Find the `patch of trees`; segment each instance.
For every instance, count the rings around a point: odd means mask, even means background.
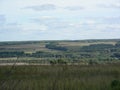
[[[111,83],[111,87],[112,89],[110,90],[120,90],[120,81],[118,80],[113,80]]]
[[[56,60],[51,60],[50,63],[52,65],[59,64],[62,65],[60,64],[64,65],[62,64],[67,64],[67,61],[64,59],[60,59]]]
[[[89,53],[81,53],[80,56],[82,58],[93,58],[95,56],[93,54]]]
[[[67,48],[66,47],[58,46],[57,44],[51,43],[49,45],[48,43],[45,47],[49,49],[58,50],[63,51],[67,51]]]
[[[120,47],[120,41],[118,41],[115,45],[116,47]]]
[[[114,48],[114,45],[110,44],[92,44],[94,45],[84,46],[80,49],[80,51],[89,52],[101,51]]]
[[[37,51],[37,52],[31,54],[30,56],[40,58],[50,57],[54,57],[53,54],[52,54],[48,52]]]
[[[20,57],[25,56],[25,53],[22,51],[19,52],[15,51],[13,52],[0,52],[0,58],[11,57]]]
[[[114,53],[111,57],[120,59],[120,53],[118,52],[119,53]]]
[[[40,42],[38,41],[19,41],[17,42],[0,42],[0,46],[13,45],[17,45],[30,44],[35,44]]]

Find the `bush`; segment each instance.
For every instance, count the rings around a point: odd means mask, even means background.
[[[114,80],[111,82],[111,86],[112,90],[120,90],[120,81],[118,80]]]

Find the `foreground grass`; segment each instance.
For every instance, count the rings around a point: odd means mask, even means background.
[[[120,90],[120,86],[119,88],[120,82],[119,83],[120,77],[120,65],[103,65],[85,66],[74,66],[57,65],[53,66],[14,66],[16,67],[8,66],[0,66],[0,90]]]

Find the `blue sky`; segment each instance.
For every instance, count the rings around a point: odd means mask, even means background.
[[[120,0],[0,0],[0,41],[11,41],[32,40],[72,40],[91,39],[111,39],[120,38]]]

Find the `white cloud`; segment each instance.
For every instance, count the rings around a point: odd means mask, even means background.
[[[59,10],[59,9],[64,10],[74,11],[83,10],[85,8],[81,6],[58,6],[54,4],[41,4],[43,5],[30,6],[24,8],[27,9],[31,9],[37,11],[46,11]]]
[[[26,34],[32,34],[40,32],[45,32],[46,31],[48,27],[46,25],[42,24],[28,23],[21,25],[21,31],[22,29],[21,33]]]
[[[106,3],[98,4],[99,7],[108,8],[119,9],[120,7],[120,2],[116,1],[112,1],[114,2]]]
[[[50,16],[42,16],[39,18],[44,19],[54,19],[54,17]]]
[[[0,15],[0,26],[4,24],[5,24],[6,20],[5,16],[4,15]]]
[[[71,11],[76,11],[86,9],[84,7],[76,6],[72,6],[70,7],[65,7],[63,8]]]
[[[28,9],[32,9],[38,11],[46,11],[55,10],[57,7],[53,4],[42,4],[44,5],[31,6],[25,8]]]
[[[92,25],[96,23],[96,21],[94,20],[87,20],[86,19],[85,24]]]

